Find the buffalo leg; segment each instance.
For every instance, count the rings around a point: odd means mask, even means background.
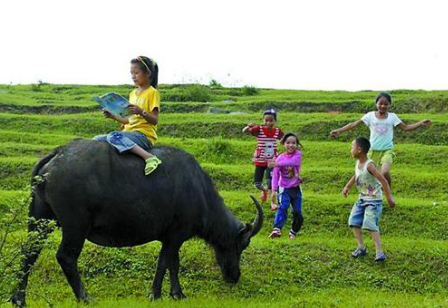
[[[54,229],[54,227],[48,224],[47,218],[43,217],[51,217],[46,215],[35,215],[33,213],[32,219],[28,225],[28,235],[27,244],[22,249],[22,253],[24,257],[22,263],[22,267],[19,279],[19,285],[14,295],[10,299],[13,305],[21,307],[26,306],[26,290],[30,273],[33,265],[34,265],[43,247],[44,243],[48,236]],[[35,218],[39,216],[39,219]]]
[[[77,262],[83,247],[86,237],[84,232],[79,232],[80,228],[63,228],[63,233],[62,240],[57,253],[57,259],[74,293],[77,300],[81,300],[87,302],[89,301],[89,297],[84,287],[79,274]]]
[[[163,279],[167,269],[170,271],[170,275],[171,291],[170,293],[172,297],[178,299],[185,298],[185,296],[182,292],[178,277],[179,265],[179,250],[182,243],[164,241],[159,256],[157,268],[152,287],[152,292],[150,296],[153,299],[159,299],[161,296],[161,292]]]
[[[170,277],[171,289],[170,295],[175,299],[183,299],[187,297],[183,294],[183,293],[180,285],[178,276],[179,270],[179,248],[175,251],[174,252],[173,251],[171,263],[170,261],[168,267],[170,273]]]

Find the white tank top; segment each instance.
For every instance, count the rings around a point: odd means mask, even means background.
[[[367,169],[368,164],[373,162],[372,160],[368,159],[360,169],[358,160],[355,167],[356,184],[359,194],[359,198],[365,200],[382,200],[382,185]]]

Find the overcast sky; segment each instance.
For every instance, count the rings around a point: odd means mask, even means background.
[[[418,89],[448,89],[448,2],[443,0],[406,1],[384,0],[369,1],[357,0],[229,0],[223,1],[201,0],[106,0],[1,0],[0,5],[0,84],[26,84],[40,81],[61,84],[131,84],[129,61],[140,54],[154,58],[160,66],[159,83],[165,84],[198,82],[208,85],[212,78],[225,86],[249,86],[284,89],[365,90]]]

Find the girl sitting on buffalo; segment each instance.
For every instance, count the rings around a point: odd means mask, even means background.
[[[131,60],[131,73],[132,79],[137,88],[132,91],[129,96],[129,100],[130,104],[128,108],[130,115],[126,118],[121,118],[103,109],[104,117],[115,120],[123,125],[123,130],[110,132],[106,135],[99,135],[94,137],[95,140],[106,142],[113,146],[120,152],[130,151],[146,161],[145,174],[148,175],[155,170],[161,161],[158,157],[148,152],[155,142],[157,138],[157,132],[158,116],[160,109],[160,94],[157,89],[158,81],[158,67],[156,62],[145,56],[140,56]]]

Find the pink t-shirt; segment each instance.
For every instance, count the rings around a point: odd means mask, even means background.
[[[285,188],[299,187],[301,180],[299,176],[301,165],[302,155],[300,151],[296,150],[293,154],[284,153],[278,156],[276,160],[277,166],[273,169],[272,176],[272,190],[276,190],[279,186]]]

